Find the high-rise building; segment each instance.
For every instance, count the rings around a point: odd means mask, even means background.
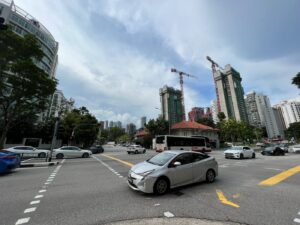
[[[114,122],[113,121],[109,121],[109,128],[112,128],[114,126]]]
[[[144,115],[144,117],[141,117],[141,128],[145,128],[145,124],[147,123],[147,119]]]
[[[296,99],[292,99],[284,101],[274,106],[278,111],[280,119],[281,118],[283,118],[285,128],[288,129],[291,123],[300,122],[300,99],[298,98],[294,98]]]
[[[183,106],[181,100],[181,91],[173,88],[172,87],[164,86],[164,87],[160,89],[160,94],[161,108],[162,116],[165,120],[169,121],[170,125],[171,126],[176,123],[181,122],[183,117]]]
[[[189,121],[196,121],[204,117],[204,108],[200,107],[193,107],[191,111],[188,114]]]
[[[47,117],[56,117],[63,111],[68,111],[68,112],[72,110],[74,106],[74,100],[70,99],[71,100],[66,99],[62,91],[60,90],[56,90],[54,94],[52,95],[51,102],[48,113]]]
[[[214,73],[214,77],[218,92],[219,99],[220,103],[220,110],[225,113],[226,118],[232,118],[238,121],[243,121],[248,122],[245,102],[244,99],[244,92],[243,88],[241,84],[242,79],[239,72],[238,72],[233,68],[229,65],[226,65],[224,71],[218,70]]]
[[[13,32],[21,36],[28,34],[33,34],[38,40],[41,46],[41,48],[45,55],[41,61],[37,62],[37,66],[45,71],[49,76],[54,78],[56,70],[58,59],[58,54],[57,56],[58,48],[58,42],[54,38],[50,32],[36,19],[28,13],[23,10],[15,5],[13,1],[10,3],[4,0],[0,0],[0,17],[5,18],[5,23],[11,26]]]
[[[282,137],[284,138],[285,136],[285,132],[284,132],[286,129],[284,120],[281,109],[280,107],[276,108],[278,107],[272,107],[275,118],[278,128],[279,132],[281,136]]]
[[[245,99],[246,99],[247,110],[249,122],[252,125],[256,127],[266,127],[266,130],[269,138],[273,138],[278,136],[282,136],[282,134],[279,130],[277,123],[277,121],[275,117],[274,112],[271,106],[269,98],[265,95],[257,93],[253,91],[247,94]]]
[[[134,135],[136,131],[136,127],[135,124],[131,123],[129,123],[128,125],[127,123],[126,130],[126,131],[128,135],[133,136]]]
[[[211,100],[211,112],[212,118],[215,124],[217,124],[219,122],[218,113],[218,107],[217,100],[213,100],[212,102]]]
[[[109,127],[109,121],[106,120],[104,124],[104,129],[108,129]]]

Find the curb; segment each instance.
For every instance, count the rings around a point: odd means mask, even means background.
[[[20,168],[33,167],[43,167],[54,166],[59,164],[58,160],[57,162],[51,162],[35,163],[21,163]]]

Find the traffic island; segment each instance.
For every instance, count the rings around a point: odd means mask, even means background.
[[[53,162],[40,162],[32,163],[34,162],[30,163],[23,163],[21,162],[20,168],[33,167],[45,167],[58,165],[60,163],[57,161]]]

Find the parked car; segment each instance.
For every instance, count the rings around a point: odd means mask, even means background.
[[[48,150],[37,149],[31,146],[17,146],[5,149],[10,152],[16,153],[22,157],[33,157],[44,158],[51,152]]]
[[[19,167],[20,167],[20,158],[18,154],[14,153],[4,150],[0,150],[0,174],[9,172],[10,171]]]
[[[162,194],[166,193],[169,189],[205,180],[208,182],[213,182],[218,174],[218,164],[213,157],[202,153],[178,150],[172,150],[160,153],[151,158],[132,167],[128,174],[128,186],[134,190],[146,193],[151,193]]]
[[[134,154],[142,153],[146,153],[146,149],[143,147],[139,145],[130,145],[127,150],[128,155],[129,154],[133,153]]]
[[[88,149],[92,152],[92,154],[103,153],[104,151],[103,147],[100,145],[95,145],[97,146],[93,146]]]
[[[300,153],[300,145],[296,145],[292,146],[292,151],[295,153]]]
[[[282,143],[278,145],[280,146],[279,147],[285,151],[285,153],[288,153],[289,151],[289,145],[287,144]]]
[[[256,156],[254,150],[247,146],[234,146],[224,151],[224,154],[225,158],[236,158],[240,159],[247,158],[255,158]]]
[[[58,158],[56,159],[61,159],[67,157],[72,157],[70,158],[78,157],[87,158],[91,156],[92,154],[93,153],[89,150],[85,150],[78,148],[80,147],[72,146],[63,146],[63,147],[56,149],[53,150],[53,157]]]
[[[263,155],[275,155],[273,156],[285,155],[285,150],[281,147],[279,146],[281,145],[272,145],[270,146],[265,148],[261,153]]]

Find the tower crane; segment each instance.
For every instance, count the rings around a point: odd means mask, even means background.
[[[220,103],[219,94],[217,84],[215,79],[214,76],[217,71],[216,68],[220,68],[222,70],[224,69],[221,67],[213,60],[208,56],[206,57],[207,59],[211,64],[212,72],[213,72],[213,76],[215,84],[216,94],[217,98],[217,102],[218,112],[221,112],[221,108]]]
[[[183,109],[183,113],[182,118],[184,122],[186,120],[185,113],[184,97],[183,81],[183,76],[191,77],[196,78],[196,76],[191,75],[181,71],[176,70],[178,69],[172,68],[171,67],[171,72],[176,73],[179,75],[180,82],[181,94],[181,101]]]

